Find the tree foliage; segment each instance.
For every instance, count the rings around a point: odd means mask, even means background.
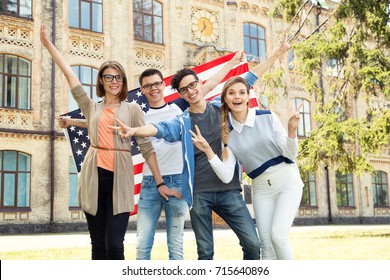
[[[295,70],[299,72],[302,77],[301,86],[314,98],[316,106],[314,116],[316,127],[301,143],[299,161],[302,169],[314,171],[323,163],[333,167],[344,173],[354,172],[358,174],[373,170],[369,160],[370,156],[379,154],[382,148],[390,143],[390,21],[389,14],[390,0],[342,0],[337,2],[333,10],[323,12],[322,19],[325,13],[329,19],[316,33],[312,34],[306,39],[293,44]],[[274,14],[282,15],[286,21],[294,18],[299,8],[305,1],[299,0],[280,0],[276,6],[278,11]],[[326,75],[327,64],[331,66],[333,75]],[[304,9],[308,9],[314,1],[308,1]]]

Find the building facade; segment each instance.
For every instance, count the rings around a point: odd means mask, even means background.
[[[168,76],[184,66],[192,67],[236,50],[245,49],[250,68],[262,61],[275,44],[275,39],[290,24],[277,17],[273,17],[274,1],[270,0],[224,1],[220,0],[136,0],[132,1],[116,0],[68,0],[64,1],[36,0],[11,1],[4,0],[0,10],[0,233],[17,233],[86,230],[85,218],[77,202],[77,177],[69,146],[62,131],[55,120],[58,116],[76,108],[64,76],[58,68],[53,66],[50,56],[40,43],[39,35],[41,22],[45,23],[53,42],[71,64],[84,86],[96,100],[95,83],[97,70],[105,60],[118,60],[126,68],[130,89],[139,86],[138,77],[144,69],[154,67]],[[340,174],[335,170],[324,168],[315,174],[307,174],[302,202],[296,216],[295,224],[360,223],[382,223],[390,221],[389,193],[390,167],[390,148],[384,148],[382,154],[372,158],[371,162],[377,171],[376,175],[368,174],[361,176]],[[286,56],[278,62],[285,70],[288,97],[279,99],[275,109],[284,124],[288,121],[283,109],[290,103],[305,103],[298,137],[305,137],[316,125],[312,117],[316,105],[309,94],[296,84],[300,76],[289,66],[290,58]],[[310,34],[316,27],[316,14],[312,13],[300,34]],[[323,21],[331,12],[333,1],[327,1],[328,5],[319,16]],[[244,186],[245,198],[251,211],[250,187]],[[135,216],[130,218],[130,227],[135,225]],[[215,217],[215,223],[220,223],[219,217]],[[323,89],[328,90],[326,83]]]

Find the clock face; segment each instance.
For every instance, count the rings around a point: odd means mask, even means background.
[[[193,40],[208,43],[219,44],[219,37],[218,18],[218,14],[211,12],[197,9],[193,11],[192,22],[192,34]]]

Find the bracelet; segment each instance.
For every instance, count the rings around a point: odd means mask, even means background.
[[[165,183],[164,181],[162,182],[155,186],[158,188],[166,184]]]

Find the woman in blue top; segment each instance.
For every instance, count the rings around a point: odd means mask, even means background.
[[[224,84],[221,96],[222,130],[222,141],[224,145],[223,154],[223,164],[212,151],[196,126],[196,134],[191,131],[194,145],[199,149],[205,152],[214,170],[222,181],[227,182],[231,179],[236,158],[243,164],[246,172],[253,180],[253,204],[257,226],[261,241],[262,259],[294,259],[288,240],[288,234],[300,202],[303,184],[297,166],[294,161],[298,150],[298,141],[296,133],[299,121],[299,111],[302,105],[292,114],[288,122],[288,131],[287,134],[276,114],[268,110],[258,110],[248,107],[249,99],[249,88],[247,82],[242,77],[233,77]]]

